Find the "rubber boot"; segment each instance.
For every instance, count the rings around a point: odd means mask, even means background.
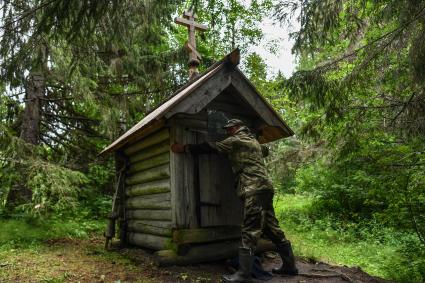
[[[226,282],[252,282],[252,278],[251,273],[253,262],[253,256],[251,255],[251,251],[249,248],[245,248],[241,247],[240,249],[239,247],[239,270],[232,275],[225,275],[222,277],[225,283]]]
[[[292,249],[291,244],[288,240],[279,244],[277,244],[277,250],[282,260],[282,266],[279,268],[275,268],[271,271],[274,273],[284,275],[288,275],[293,276],[298,274],[298,269],[296,268],[295,261],[295,257],[294,257]]]

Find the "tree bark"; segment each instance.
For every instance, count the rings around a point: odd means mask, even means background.
[[[45,78],[43,74],[35,72],[32,72],[29,77],[26,89],[26,95],[25,108],[20,136],[22,140],[28,143],[35,145],[39,144],[40,138],[40,130],[41,114],[40,103],[41,99],[44,95],[45,89]]]

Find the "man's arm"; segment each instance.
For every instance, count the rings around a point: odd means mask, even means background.
[[[229,154],[232,150],[233,144],[235,141],[234,137],[229,137],[221,141],[213,142],[206,142],[199,144],[185,144],[187,145],[179,144],[175,144],[171,145],[171,150],[175,153],[182,153],[203,154],[216,153],[225,154]]]
[[[214,146],[211,146],[211,143],[205,142],[204,143],[198,144],[185,144],[187,145],[182,144],[178,144],[176,143],[171,145],[171,150],[175,153],[184,153],[199,154],[203,154],[218,153],[218,152]]]

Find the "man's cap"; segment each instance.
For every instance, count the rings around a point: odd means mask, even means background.
[[[244,125],[243,121],[242,121],[238,119],[231,119],[227,121],[227,123],[223,126],[223,130],[224,129],[235,126],[240,126]]]

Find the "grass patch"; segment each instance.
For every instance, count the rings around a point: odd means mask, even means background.
[[[88,238],[90,233],[99,232],[103,230],[105,226],[105,220],[89,220],[78,218],[62,218],[57,216],[48,219],[30,218],[0,220],[0,228],[0,250],[6,250],[16,248],[34,248],[38,246],[43,242],[51,239],[64,238]]]
[[[389,228],[383,227],[375,223],[358,224],[346,223],[318,214],[314,208],[314,198],[300,195],[278,195],[275,199],[275,210],[283,229],[294,246],[294,252],[299,256],[335,264],[351,266],[358,266],[370,274],[387,279],[396,280],[400,282],[422,282],[421,268],[413,270],[410,262],[406,259],[406,255],[402,252],[405,244],[409,242],[415,241],[415,235],[399,232]]]

